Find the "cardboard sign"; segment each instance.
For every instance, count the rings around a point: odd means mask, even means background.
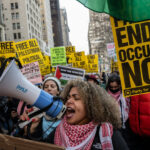
[[[111,60],[111,72],[118,71],[118,63],[114,61],[113,57]]]
[[[12,57],[16,57],[15,43],[11,41],[7,42],[0,42],[0,67],[2,65],[6,58]]]
[[[65,80],[69,81],[67,80],[78,79],[76,78],[81,79],[83,80],[84,78],[85,70],[76,68],[69,67],[63,66],[56,66],[58,67],[61,74],[61,76],[60,80]],[[55,75],[56,77],[56,72]]]
[[[46,74],[50,74],[51,72],[51,68],[50,70],[51,66],[50,61],[50,57],[46,55],[43,56],[45,66],[40,69],[41,73],[41,75],[45,76]]]
[[[40,71],[38,62],[34,62],[29,64],[24,65],[22,69],[21,70],[22,74],[32,83],[35,84],[42,83],[42,77]]]
[[[22,65],[23,65],[34,62],[38,61],[39,63],[39,65],[40,67],[45,64],[44,63],[43,57],[41,51],[39,47],[36,39],[31,39],[29,40],[23,41],[15,43],[15,44],[17,55]]]
[[[0,134],[0,150],[64,150],[66,149],[55,145],[41,142],[34,141],[21,138],[17,138],[15,137],[2,134]]]
[[[80,51],[82,52],[78,52],[74,53],[74,57],[72,57],[72,63],[73,67],[78,68],[86,69],[85,68],[87,67],[86,62],[86,56],[84,51]]]
[[[14,43],[15,45],[15,43],[11,41],[12,42],[0,42],[0,57],[4,57],[7,58],[12,57],[16,57],[16,53],[14,45],[15,47]]]
[[[50,49],[51,55],[51,63],[53,67],[59,65],[66,65],[67,64],[66,55],[66,51],[65,47],[55,47]]]
[[[117,55],[118,65],[120,74],[123,93],[125,97],[136,95],[144,93],[149,93],[150,91],[150,20],[145,21],[141,22],[131,23],[117,20],[112,17],[111,16],[111,20],[112,28],[115,44]]]
[[[66,52],[67,62],[69,64],[73,62],[72,58],[74,57],[75,50],[75,46],[66,46],[68,47],[64,47],[66,48]]]
[[[108,43],[107,46],[108,57],[115,57],[116,56],[115,43]]]
[[[98,73],[98,66],[99,68],[98,59],[98,55],[96,54],[94,55],[87,55],[87,68],[86,72],[89,73]]]

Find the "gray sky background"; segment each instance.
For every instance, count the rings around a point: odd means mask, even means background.
[[[76,47],[76,51],[85,51],[85,54],[89,54],[88,41],[88,32],[89,14],[89,10],[86,8],[81,4],[75,0],[59,0],[60,4],[60,8],[66,8],[68,21],[69,26],[70,30],[69,37],[70,35],[70,40],[72,44],[72,45]]]

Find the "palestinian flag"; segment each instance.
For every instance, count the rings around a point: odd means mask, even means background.
[[[133,22],[141,21],[150,19],[150,0],[76,0],[78,1],[86,7],[96,12],[105,13],[109,14],[109,15],[119,19],[128,21]]]
[[[60,71],[58,65],[55,73],[55,77],[59,79],[63,76],[62,75]]]

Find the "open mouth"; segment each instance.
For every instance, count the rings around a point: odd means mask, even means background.
[[[67,107],[66,114],[67,118],[70,118],[74,115],[75,111],[73,108],[69,107]]]

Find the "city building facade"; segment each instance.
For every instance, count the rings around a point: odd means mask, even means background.
[[[59,0],[50,0],[51,11],[52,21],[53,32],[54,44],[55,47],[59,46],[63,46],[63,40],[62,33],[61,22],[60,11]]]
[[[42,35],[42,26],[41,19],[40,4],[40,0],[1,0],[3,8],[2,9],[2,14],[5,26],[5,40],[8,41],[15,41],[15,42],[36,38],[38,42],[40,47],[42,47],[43,36]]]
[[[40,0],[41,6],[40,4],[41,8],[41,13],[42,27],[43,43],[43,47],[42,49],[44,52],[49,54],[50,52],[50,48],[54,47],[53,33],[52,29],[52,25],[51,12],[50,1],[48,0]]]
[[[63,46],[69,46],[70,45],[69,36],[69,32],[70,32],[68,24],[67,16],[66,9],[60,9],[61,23],[62,32],[63,42]]]
[[[3,10],[2,6],[3,6],[0,0],[0,41],[5,41],[5,35],[4,26],[2,14],[2,8]]]
[[[110,59],[107,52],[107,43],[111,43],[115,40],[113,40],[113,36],[110,21],[110,16],[106,14],[102,13],[97,13],[90,10],[89,13],[90,19],[88,32],[89,48],[89,53],[92,54],[98,54],[99,60],[99,70],[100,72],[110,70]]]

